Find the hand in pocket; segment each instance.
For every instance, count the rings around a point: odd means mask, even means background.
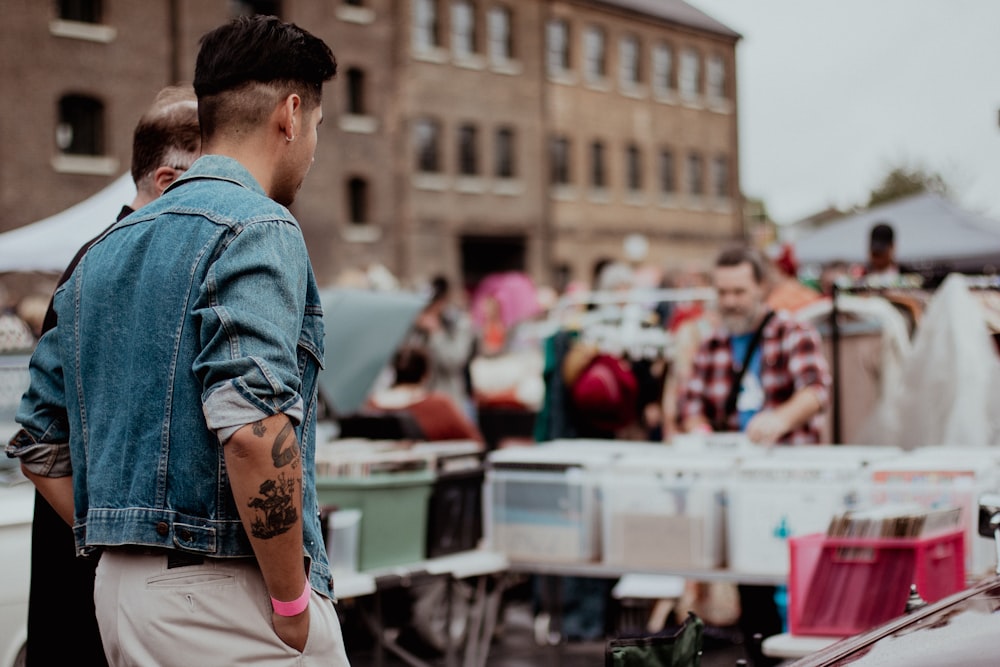
[[[302,613],[291,617],[281,616],[272,612],[272,622],[275,632],[281,641],[290,647],[301,653],[305,648],[308,640],[310,624],[310,611],[308,607]]]

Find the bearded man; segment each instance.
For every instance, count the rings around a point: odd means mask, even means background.
[[[716,260],[713,276],[720,326],[702,343],[694,359],[692,372],[679,402],[683,429],[689,432],[744,431],[752,442],[765,446],[777,444],[818,444],[820,437],[820,417],[828,402],[831,377],[821,350],[821,339],[815,328],[767,306],[768,270],[765,257],[753,249],[741,246],[724,250]],[[754,665],[775,665],[779,663],[761,655],[759,641],[784,629],[775,599],[776,588],[772,586],[738,585],[741,613],[739,623],[748,655]]]
[[[703,342],[694,360],[691,376],[682,392],[679,407],[683,429],[688,432],[743,431],[751,441],[762,445],[783,444],[817,444],[820,438],[821,415],[828,403],[831,380],[829,370],[821,351],[821,339],[814,326],[796,320],[786,313],[773,311],[766,304],[768,288],[766,258],[752,248],[737,246],[723,251],[717,258],[713,272],[713,281],[717,294],[717,307],[722,325]]]

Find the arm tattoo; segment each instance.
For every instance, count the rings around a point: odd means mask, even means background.
[[[258,510],[251,524],[251,534],[258,539],[269,539],[287,532],[298,520],[298,514],[293,504],[293,500],[297,482],[281,473],[276,480],[267,480],[261,484],[259,490],[260,496],[251,498],[248,507]]]
[[[262,437],[266,432],[266,428],[261,420],[252,424],[252,431],[254,435],[258,437]]]
[[[299,457],[299,447],[294,432],[290,423],[286,423],[273,442],[271,453],[274,465],[277,469],[290,464],[295,468]],[[286,448],[282,448],[290,436],[292,440],[291,444]]]

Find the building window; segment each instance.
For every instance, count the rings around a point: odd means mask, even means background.
[[[568,71],[570,67],[569,25],[565,20],[553,19],[548,22],[546,29],[546,35],[547,71],[550,76],[558,76]]]
[[[687,98],[692,98],[697,96],[700,91],[700,58],[698,53],[691,49],[687,49],[682,52],[680,62],[679,80],[678,85],[681,95]]]
[[[659,155],[659,174],[660,190],[663,195],[672,195],[676,193],[676,183],[675,160],[674,154],[669,150],[662,150]]]
[[[607,187],[606,169],[605,160],[606,162],[605,147],[602,141],[594,141],[591,145],[591,186],[598,189]]]
[[[498,178],[513,178],[515,175],[515,158],[514,131],[510,128],[505,127],[497,130],[496,134],[495,173]]]
[[[626,183],[629,190],[634,192],[642,189],[642,175],[641,154],[639,148],[634,144],[629,144],[626,149]]]
[[[280,0],[230,0],[230,15],[235,16],[268,15],[281,16],[281,6],[282,4]]]
[[[417,119],[414,128],[414,147],[417,164],[417,172],[436,173],[441,170],[440,159],[440,125],[437,121],[427,118]]]
[[[564,137],[554,137],[550,142],[550,182],[557,185],[564,185],[570,183],[570,147],[569,140]]]
[[[507,7],[495,6],[490,8],[487,18],[489,41],[489,55],[492,63],[504,63],[514,58],[514,52],[511,11]]]
[[[67,95],[59,100],[59,121],[56,131],[56,140],[59,150],[64,154],[93,156],[105,154],[104,137],[104,107],[100,101],[90,97],[74,95]]]
[[[719,199],[728,199],[730,195],[728,158],[720,155],[715,158],[712,163],[712,185],[715,197]]]
[[[413,46],[416,51],[426,51],[440,46],[440,34],[439,19],[437,9],[437,0],[414,0],[413,9]]]
[[[640,70],[640,47],[638,38],[632,35],[629,35],[622,38],[619,43],[619,79],[622,85],[627,86],[635,86],[639,84],[641,75]]]
[[[102,2],[99,0],[59,0],[58,4],[59,18],[63,20],[98,24],[102,22],[103,15],[102,10]]]
[[[465,176],[474,176],[479,174],[478,145],[478,134],[476,126],[469,124],[465,124],[459,127],[458,155],[459,173]]]
[[[722,57],[714,54],[708,61],[706,67],[706,84],[708,97],[713,100],[722,100],[726,98],[725,87],[726,81],[725,66]]]
[[[348,218],[351,224],[361,225],[369,223],[368,208],[368,184],[365,179],[358,177],[352,177],[347,184]]]
[[[458,0],[452,3],[451,14],[451,48],[456,57],[466,57],[475,53],[477,49],[477,41],[475,11],[472,3],[468,0]]]
[[[588,26],[584,34],[584,44],[585,62],[584,69],[587,80],[592,82],[603,80],[607,74],[606,36],[603,29],[595,26]]]
[[[654,46],[652,56],[653,60],[652,67],[652,83],[656,92],[665,93],[673,90],[673,51],[667,44],[659,43]]]
[[[696,196],[702,196],[704,192],[703,165],[702,157],[697,152],[693,152],[688,155],[687,164],[687,174],[688,190],[689,194]]]
[[[363,71],[357,68],[349,68],[347,71],[347,91],[346,110],[349,115],[366,115],[365,95],[365,76]]]

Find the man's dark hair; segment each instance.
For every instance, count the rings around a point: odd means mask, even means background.
[[[436,303],[441,300],[447,298],[450,291],[450,284],[448,278],[442,275],[436,275],[431,282],[431,294],[430,303]]]
[[[734,267],[746,263],[750,264],[756,284],[762,284],[768,276],[768,261],[762,253],[749,246],[741,244],[724,249],[718,256],[715,263],[715,267]]]
[[[323,83],[336,76],[337,64],[333,53],[323,41],[293,23],[285,23],[273,16],[254,15],[239,17],[213,30],[202,37],[196,62],[194,86],[199,102],[199,112],[203,136],[212,137],[221,125],[234,123],[254,126],[262,121],[280,99],[291,93],[299,94],[306,109],[312,109],[321,102]],[[272,87],[274,95],[262,97],[259,84]]]
[[[133,180],[139,189],[143,180],[151,175],[159,166],[168,166],[180,169],[187,169],[199,154],[201,139],[198,119],[197,100],[190,86],[170,86],[160,91],[149,109],[140,119],[134,131],[131,170]]]
[[[428,371],[429,362],[427,353],[422,347],[414,345],[406,345],[398,349],[394,357],[393,364],[395,375],[395,384],[418,384],[422,382]]]
[[[894,231],[891,225],[885,222],[881,222],[874,225],[871,230],[869,248],[870,252],[878,254],[888,251],[894,244]]]

